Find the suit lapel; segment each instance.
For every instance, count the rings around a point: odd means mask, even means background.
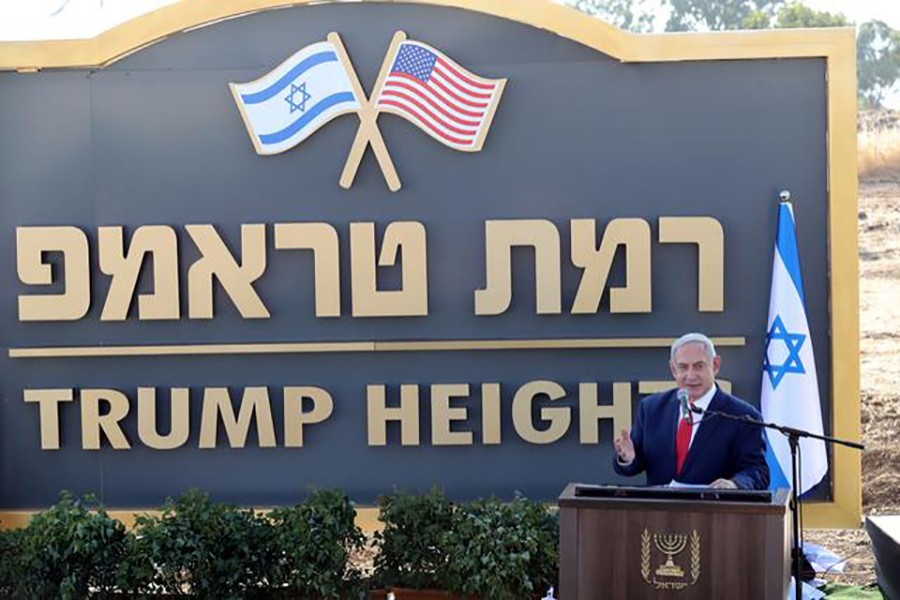
[[[697,459],[697,456],[702,456],[702,448],[707,444],[707,440],[714,434],[715,425],[712,416],[704,415],[703,419],[698,427],[691,444],[683,466],[682,473],[687,473]],[[707,409],[713,411],[719,411],[721,402],[720,395],[722,391],[717,389]]]

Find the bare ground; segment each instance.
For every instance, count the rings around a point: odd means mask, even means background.
[[[862,498],[864,515],[900,514],[900,389],[896,384],[900,379],[900,171],[894,178],[860,182],[859,213],[861,391],[861,416],[862,438],[866,448],[862,457]],[[806,530],[805,539],[824,546],[847,560],[843,574],[827,573],[826,580],[865,586],[875,581],[874,562],[868,537],[864,529],[842,530]]]

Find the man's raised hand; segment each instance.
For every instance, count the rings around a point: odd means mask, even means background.
[[[614,439],[614,445],[620,464],[630,464],[635,459],[635,451],[633,443],[630,437],[630,433],[628,429],[622,429],[620,435]]]

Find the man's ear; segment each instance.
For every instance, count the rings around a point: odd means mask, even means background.
[[[673,379],[677,379],[677,374],[674,362],[670,360],[669,365],[671,374],[672,374]]]
[[[712,365],[714,376],[719,374],[721,363],[721,357],[717,355],[716,355],[713,360]]]

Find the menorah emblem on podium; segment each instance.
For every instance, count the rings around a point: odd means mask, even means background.
[[[641,552],[640,569],[642,580],[660,590],[679,590],[698,582],[701,572],[701,544],[700,535],[697,530],[692,530],[690,534],[668,533],[651,533],[648,529],[644,529],[641,538]],[[689,567],[689,579],[682,567],[674,563],[674,557],[689,547],[690,552]],[[665,560],[655,571],[651,571],[651,551],[654,546],[658,551],[666,556]]]
[[[686,546],[688,538],[687,535],[679,534],[654,534],[653,537],[656,548],[667,557],[665,564],[659,566],[656,571],[656,575],[674,577],[684,577],[684,570],[673,562],[673,557],[683,551]]]

